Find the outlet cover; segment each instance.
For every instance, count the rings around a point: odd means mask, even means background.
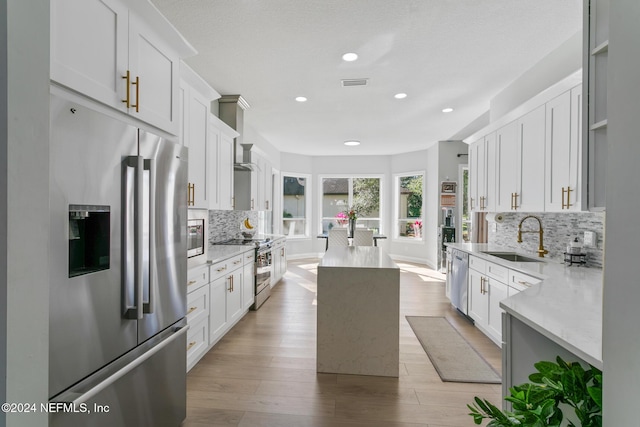
[[[585,247],[595,247],[596,245],[596,233],[592,231],[585,231],[584,233],[583,242]]]

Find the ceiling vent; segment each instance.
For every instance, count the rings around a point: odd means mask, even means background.
[[[364,86],[368,86],[368,79],[364,78],[360,79],[345,79],[341,80],[342,87]]]

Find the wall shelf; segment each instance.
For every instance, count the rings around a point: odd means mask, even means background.
[[[608,121],[609,120],[605,119],[591,125],[589,129],[592,131],[593,131],[607,127]]]
[[[591,50],[591,55],[593,56],[604,53],[608,52],[609,41],[607,40],[595,47]]]

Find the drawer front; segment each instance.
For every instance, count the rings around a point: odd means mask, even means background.
[[[252,250],[243,254],[243,265],[247,265],[252,264],[255,262],[255,250]]]
[[[469,256],[469,268],[471,268],[483,274],[485,274],[486,267],[487,261],[484,260],[480,258],[473,256]]]
[[[188,293],[192,292],[205,285],[209,283],[209,265],[206,264],[201,266],[193,268],[188,270],[187,277],[187,291]]]
[[[503,266],[489,262],[486,262],[486,275],[505,284],[507,284],[509,277],[509,269]]]
[[[515,291],[521,291],[526,289],[533,285],[540,283],[543,279],[536,278],[514,270],[509,270],[509,280],[508,285]]]
[[[243,265],[243,260],[244,254],[240,254],[233,257],[215,264],[211,265],[210,272],[210,280],[213,281],[230,273]]]
[[[187,321],[189,325],[194,325],[208,318],[209,316],[209,286],[204,286],[188,294],[187,299]]]
[[[187,344],[186,348],[187,354],[187,369],[189,370],[193,365],[207,350],[208,345],[209,327],[208,319],[206,319],[190,327],[189,331],[187,333]]]

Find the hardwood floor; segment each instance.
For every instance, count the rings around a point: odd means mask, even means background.
[[[420,265],[398,262],[401,269],[400,378],[394,378],[316,373],[315,348],[317,259],[289,261],[287,275],[273,290],[272,297],[256,312],[249,312],[188,374],[187,418],[182,427],[226,426],[331,427],[417,427],[474,426],[466,405],[477,395],[501,405],[501,385],[442,382],[406,320],[405,315],[445,316],[499,373],[501,369],[500,349],[453,309],[445,297],[443,275]]]

